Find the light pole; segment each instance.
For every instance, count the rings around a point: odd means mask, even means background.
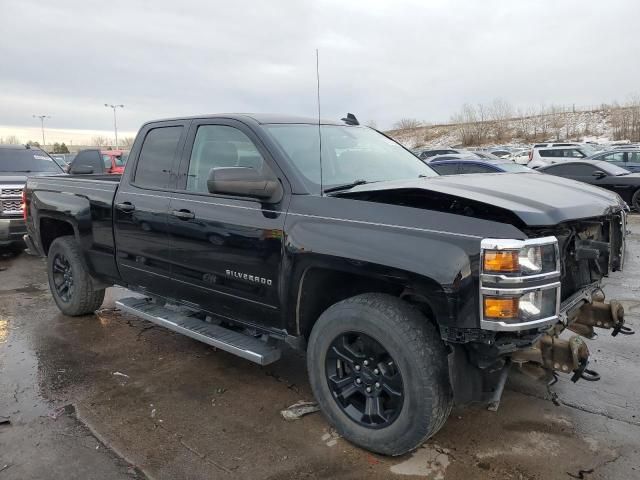
[[[117,127],[116,110],[118,108],[124,108],[124,104],[109,104],[105,103],[104,106],[112,109],[113,111],[114,122],[115,144],[115,148],[117,151],[118,147]]]
[[[44,120],[52,117],[48,115],[35,115],[34,113],[33,118],[39,118],[41,122],[42,142],[42,147],[44,150],[45,146],[45,141],[44,124]]]

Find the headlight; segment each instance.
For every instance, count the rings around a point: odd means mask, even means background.
[[[483,318],[485,322],[502,322],[508,324],[521,324],[551,318],[556,315],[558,289],[556,284],[544,289],[530,291],[526,291],[517,295],[507,296],[483,295]]]
[[[532,241],[512,241],[507,245],[505,240],[494,240],[486,239],[482,241],[482,272],[489,274],[507,274],[511,276],[525,276],[558,271],[558,264],[557,241],[554,236],[541,239],[548,243],[539,243],[539,238]]]
[[[482,328],[492,330],[515,331],[540,327],[552,324],[557,320],[560,303],[560,270],[558,242],[555,236],[525,240],[499,239],[485,239],[481,241],[480,310]]]

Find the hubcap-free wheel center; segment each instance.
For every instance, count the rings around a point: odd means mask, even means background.
[[[401,373],[395,361],[380,343],[368,335],[358,332],[347,332],[337,337],[330,346],[326,358],[326,377],[332,395],[343,412],[358,424],[370,428],[384,428],[396,420],[402,408],[404,393]]]
[[[54,287],[57,294],[60,299],[65,302],[69,302],[72,296],[73,290],[73,273],[69,262],[63,254],[56,254],[54,257],[52,266]]]

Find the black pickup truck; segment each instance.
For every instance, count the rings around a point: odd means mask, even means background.
[[[323,413],[344,437],[372,451],[396,456],[415,448],[444,424],[453,403],[485,402],[496,409],[510,367],[550,379],[558,372],[595,381],[597,374],[587,368],[589,352],[582,337],[594,338],[594,327],[611,328],[614,334],[628,333],[619,302],[605,303],[600,284],[602,277],[623,267],[627,207],[615,193],[541,173],[440,176],[398,143],[348,117],[346,123],[264,115],[220,115],[149,122],[140,129],[123,176],[77,175],[31,178],[26,185],[27,241],[31,249],[47,257],[51,293],[61,311],[69,315],[87,315],[102,305],[105,288],[116,283],[140,294],[117,302],[122,310],[263,365],[277,360],[284,345],[306,350],[310,384]],[[579,334],[567,340],[557,337],[566,327]]]

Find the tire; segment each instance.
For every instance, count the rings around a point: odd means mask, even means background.
[[[640,212],[640,189],[639,189],[633,194],[632,201],[632,207],[637,211],[635,212]]]
[[[73,316],[79,316],[92,313],[102,305],[106,290],[94,288],[94,282],[89,274],[78,244],[73,236],[63,236],[55,239],[50,246],[47,257],[47,270],[50,289],[55,302],[60,311],[66,315]],[[58,286],[67,283],[66,288]]]
[[[400,299],[386,294],[368,293],[349,298],[333,305],[322,314],[312,329],[307,350],[307,363],[311,387],[322,411],[341,436],[355,444],[373,452],[394,456],[406,453],[418,447],[441,428],[450,414],[453,402],[448,370],[447,350],[436,329],[419,311]],[[361,336],[370,338],[365,344],[381,346],[389,355],[401,377],[403,400],[394,417],[386,409],[382,410],[390,421],[376,425],[364,425],[361,420],[353,420],[353,406],[344,409],[329,379],[335,355],[335,346]],[[372,360],[367,367],[354,363],[352,369],[349,362],[340,363],[342,357],[338,356],[338,372],[349,370],[356,376],[354,382],[344,377],[350,389],[362,387],[363,382],[371,387],[371,377],[378,369],[371,371],[371,364],[376,365],[377,360]],[[364,392],[360,390],[350,397],[368,402]],[[353,351],[358,343],[357,339],[348,351]],[[392,395],[388,395],[384,400],[385,407]],[[380,386],[377,381],[373,389]]]

